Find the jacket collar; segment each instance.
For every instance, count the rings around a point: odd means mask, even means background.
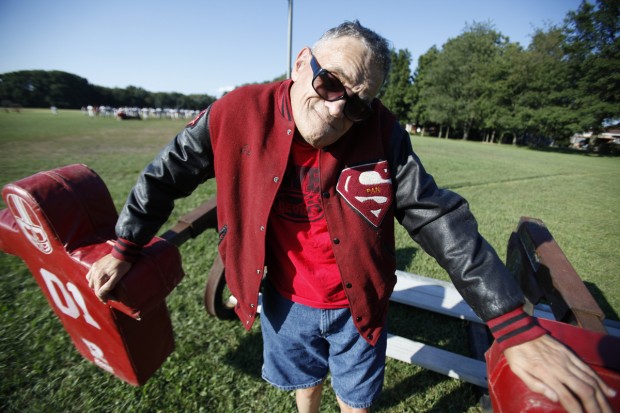
[[[290,98],[290,88],[293,82],[291,79],[289,79],[282,82],[278,88],[276,95],[276,102],[279,112],[285,120],[290,122],[294,121],[293,116]]]

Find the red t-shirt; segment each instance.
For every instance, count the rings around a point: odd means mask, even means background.
[[[319,158],[320,150],[315,149],[296,135],[294,138],[285,175],[270,214],[267,238],[267,262],[268,274],[273,285],[284,297],[295,302],[317,308],[347,308],[348,303],[334,255],[321,203],[319,168]]]

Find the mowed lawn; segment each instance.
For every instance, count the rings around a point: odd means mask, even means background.
[[[131,387],[86,361],[78,354],[31,275],[19,259],[0,252],[0,410],[10,412],[293,412],[294,394],[275,390],[260,379],[262,345],[259,325],[248,334],[237,321],[220,321],[206,315],[203,304],[204,284],[216,250],[216,233],[211,230],[181,247],[186,277],[167,299],[175,332],[176,350],[144,387]],[[543,220],[609,318],[617,320],[620,309],[620,285],[617,274],[620,262],[620,219],[616,209],[620,202],[620,159],[540,151],[470,142],[452,141],[412,136],[414,148],[440,185],[465,195],[478,219],[481,231],[504,259],[507,241],[522,215]],[[61,111],[55,116],[48,110],[24,110],[20,113],[0,112],[0,181],[2,185],[40,171],[75,163],[86,163],[105,180],[118,210],[140,171],[188,120],[168,120],[118,121],[112,118],[89,118],[77,111]],[[399,361],[388,360],[384,393],[374,409],[379,412],[480,412],[478,390],[470,385]],[[390,332],[467,355],[468,347],[465,323],[400,305],[393,304],[389,313]],[[399,229],[397,235],[399,269],[447,280],[444,272]],[[212,181],[199,188],[194,195],[177,203],[177,208],[166,229],[181,216],[214,195],[217,186]],[[326,390],[322,412],[338,411],[332,390]]]

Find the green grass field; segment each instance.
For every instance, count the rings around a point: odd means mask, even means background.
[[[262,345],[259,327],[247,334],[238,322],[219,321],[206,315],[202,301],[206,277],[215,254],[216,233],[209,232],[181,246],[186,277],[167,299],[175,332],[176,350],[146,385],[138,388],[129,386],[81,358],[25,266],[18,258],[0,253],[0,411],[11,412],[290,412],[294,410],[293,394],[275,390],[260,379]],[[523,148],[413,137],[413,146],[440,185],[465,195],[479,221],[481,231],[503,258],[508,238],[521,216],[542,218],[607,315],[617,321],[620,308],[620,284],[616,273],[620,263],[620,221],[616,208],[620,204],[619,159],[535,151]],[[5,184],[40,171],[80,162],[92,167],[105,181],[119,210],[138,173],[186,122],[165,120],[119,121],[109,118],[87,118],[77,111],[61,111],[56,117],[47,110],[23,110],[20,114],[0,112],[0,184]],[[405,363],[388,359],[384,394],[375,407],[376,412],[480,412],[479,395],[473,386]],[[463,354],[469,353],[465,323],[400,305],[392,305],[389,318],[391,332]],[[448,280],[447,275],[409,239],[404,230],[397,231],[399,269]],[[166,227],[216,193],[215,183],[206,183],[190,197],[179,202],[175,213]],[[330,389],[325,394],[322,412],[336,412],[338,406]]]

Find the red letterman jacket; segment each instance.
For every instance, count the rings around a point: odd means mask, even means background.
[[[544,330],[522,312],[523,297],[519,288],[494,251],[480,235],[466,201],[455,193],[438,188],[433,179],[424,169],[412,149],[409,137],[389,111],[375,99],[372,118],[356,124],[337,142],[321,150],[319,163],[322,206],[354,322],[361,335],[373,346],[384,328],[389,299],[396,281],[394,226],[395,218],[406,228],[411,236],[448,271],[456,287],[476,313],[493,328],[510,345],[544,334]],[[235,311],[248,330],[257,317],[258,294],[264,273],[266,228],[272,205],[285,172],[295,127],[290,107],[289,92],[291,81],[267,85],[257,85],[237,89],[217,101],[184,129],[142,173],[119,217],[116,229],[119,240],[117,254],[126,258],[137,246],[145,244],[166,220],[172,209],[174,199],[189,194],[206,179],[217,177],[218,222],[220,237],[219,251],[226,266],[226,277],[229,288],[238,301]]]
[[[217,182],[218,223],[222,233],[219,249],[226,266],[228,286],[239,302],[236,310],[242,321],[249,327],[256,317],[257,300],[265,259],[265,242],[266,228],[271,208],[286,169],[295,127],[288,105],[288,81],[275,90],[277,105],[273,105],[274,89],[263,88],[250,99],[245,93],[236,94],[223,105],[214,104],[209,115],[209,126],[215,159],[215,171]],[[377,137],[388,136],[395,124],[393,116],[376,106],[382,115],[375,122],[353,128],[335,144],[319,152],[320,189],[324,214],[330,234],[334,253],[351,308],[353,319],[360,333],[370,342],[375,342],[385,321],[389,297],[395,284],[394,212],[392,190],[383,142]],[[386,197],[382,204],[368,200],[378,211],[366,213],[363,203],[357,202],[356,197]],[[370,184],[359,184],[360,173],[354,168],[362,168],[370,180]],[[241,125],[239,133],[227,133],[231,125]],[[344,187],[347,178],[349,183],[346,191]],[[240,110],[230,110],[231,105]]]

